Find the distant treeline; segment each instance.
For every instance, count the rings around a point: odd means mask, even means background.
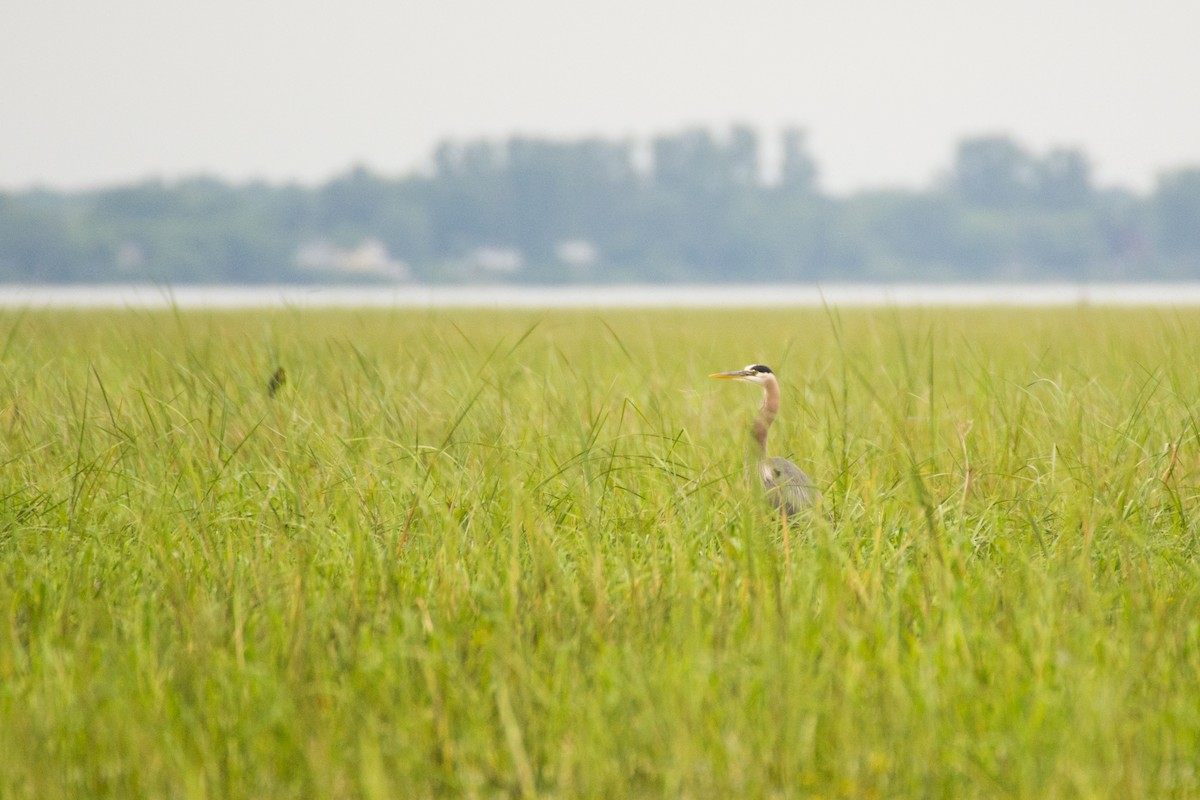
[[[723,132],[695,129],[643,143],[592,139],[565,142],[530,138],[441,144],[428,171],[390,179],[360,167],[317,188],[259,183],[235,185],[208,178],[146,183],[75,193],[32,191],[0,194],[0,280],[11,282],[101,282],[240,283],[407,280],[430,282],[488,281],[529,283],[654,281],[1107,280],[1200,278],[1200,167],[1163,174],[1149,195],[1095,185],[1088,157],[1076,149],[1058,149],[1039,156],[1006,135],[962,140],[948,172],[921,190],[870,190],[842,197],[823,192],[802,131],[784,130],[773,171],[764,169],[759,135],[745,127]]]

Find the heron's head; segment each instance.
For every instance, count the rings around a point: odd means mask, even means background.
[[[759,364],[752,364],[743,369],[734,371],[717,373],[710,375],[711,378],[744,381],[759,384],[763,384],[774,377],[773,372],[769,367]]]

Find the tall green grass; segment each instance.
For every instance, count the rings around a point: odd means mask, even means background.
[[[1200,312],[1103,310],[972,311],[879,309],[846,311],[612,312],[5,312],[0,317],[0,797],[38,797],[1191,797],[1200,796],[1200,566],[1196,523],[1200,451]],[[757,389],[707,380],[707,374],[756,362],[772,365],[784,384],[784,406],[770,445],[816,477],[825,497],[820,512],[782,527],[745,470]],[[289,382],[271,399],[266,382],[281,364]]]

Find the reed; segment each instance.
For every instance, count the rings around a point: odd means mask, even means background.
[[[1200,312],[1084,308],[1044,310],[512,311],[0,312],[0,797],[1073,797],[1200,796],[1200,560],[1197,525]],[[709,372],[768,363],[784,385],[771,450],[794,460],[821,485],[824,508],[785,533],[745,469],[758,392],[707,380]]]

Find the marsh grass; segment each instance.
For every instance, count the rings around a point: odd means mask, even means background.
[[[1200,313],[1101,310],[965,311],[879,310],[757,312],[464,312],[30,313],[0,315],[3,368],[0,378],[0,797],[970,797],[1200,796],[1200,606],[1197,510]],[[784,382],[784,407],[771,444],[820,480],[824,508],[782,530],[744,470],[756,390],[706,380],[709,372],[768,362]],[[270,398],[267,381],[281,364],[288,381]]]

